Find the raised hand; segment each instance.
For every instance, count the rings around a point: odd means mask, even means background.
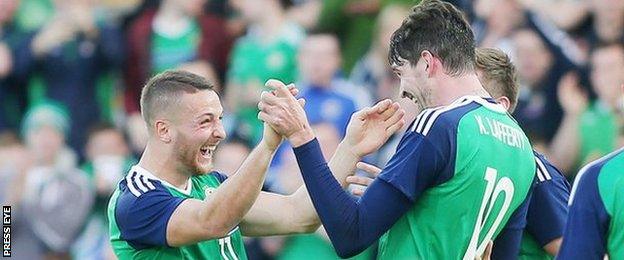
[[[402,128],[405,123],[404,119],[405,111],[401,109],[399,104],[388,99],[379,102],[372,107],[365,108],[353,114],[347,128],[347,132],[343,142],[350,147],[351,151],[357,156],[362,157],[371,153],[377,150],[397,131]]]
[[[263,137],[262,142],[266,145],[268,149],[272,150],[276,150],[279,146],[281,143],[283,139],[281,135],[274,130],[270,125],[265,122],[263,125],[264,129],[263,130]],[[293,97],[297,96],[299,92],[297,88],[292,84],[287,86],[288,89],[290,93]],[[305,103],[303,102],[301,103],[302,107]]]
[[[562,107],[565,113],[571,115],[579,115],[584,112],[588,105],[588,96],[581,86],[579,82],[579,78],[577,74],[572,72],[569,72],[562,77],[558,84],[558,100]]]
[[[306,103],[304,99],[296,99],[285,84],[277,80],[270,80],[265,84],[275,90],[270,92],[264,91],[261,96],[261,100],[258,105],[259,111],[258,118],[269,125],[279,134],[289,140],[294,147],[300,146],[315,138],[302,106]]]

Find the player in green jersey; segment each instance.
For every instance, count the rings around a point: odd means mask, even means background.
[[[246,259],[241,235],[258,236],[313,232],[320,224],[304,187],[289,196],[260,192],[265,172],[274,152],[282,138],[269,127],[265,127],[263,140],[251,153],[235,174],[228,178],[212,170],[212,159],[216,146],[226,136],[221,121],[223,109],[216,93],[205,79],[190,73],[179,71],[167,71],[152,78],[143,89],[141,100],[141,112],[148,128],[149,140],[140,160],[119,184],[109,202],[108,213],[112,246],[119,259]],[[363,143],[377,143],[388,138],[393,132],[386,133],[388,126],[395,130],[401,128],[403,112],[396,105],[387,100],[356,114],[367,126],[355,126],[356,131],[382,129],[381,134],[371,138],[359,140]],[[341,164],[339,156],[331,166],[339,172],[352,171],[353,166]],[[298,91],[279,84],[279,91],[291,97]],[[304,103],[300,99],[298,109]],[[347,175],[336,178],[344,179]]]
[[[516,258],[527,214],[529,193],[535,174],[535,162],[530,143],[520,128],[501,105],[491,98],[481,85],[475,73],[475,45],[472,31],[460,12],[450,4],[434,0],[426,0],[417,5],[392,37],[390,57],[393,67],[401,81],[400,92],[424,109],[405,133],[394,155],[380,175],[358,200],[345,192],[332,176],[332,171],[326,164],[313,133],[308,130],[305,114],[286,112],[275,108],[287,106],[295,107],[296,101],[288,95],[266,95],[262,97],[260,117],[292,143],[307,188],[316,209],[338,254],[344,257],[355,255],[380,238],[378,259],[471,259],[483,252],[490,240],[494,239],[493,258]],[[343,144],[372,133],[350,133],[348,128]],[[367,153],[352,153],[354,162],[376,149],[357,149]],[[279,125],[274,122],[293,122]]]
[[[559,251],[568,210],[567,203],[569,196],[569,184],[559,170],[538,153],[534,151],[537,169],[536,174],[535,185],[529,206],[527,217],[527,224],[522,240],[519,259],[552,259]],[[493,98],[507,109],[512,114],[517,103],[518,90],[517,77],[515,67],[507,55],[500,50],[491,48],[476,48],[476,70],[480,81]],[[361,176],[349,176],[346,181],[350,184],[369,186],[373,179]],[[360,162],[359,167],[374,176],[382,172],[380,168]],[[358,190],[359,195],[362,192]]]
[[[557,259],[606,259],[605,254],[610,259],[624,259],[624,147],[604,157],[590,163],[582,168],[575,179],[569,204],[570,208],[562,245]],[[624,92],[624,84],[620,87]]]

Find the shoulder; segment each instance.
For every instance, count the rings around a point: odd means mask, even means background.
[[[562,173],[543,155],[535,151],[533,151],[534,156],[536,164],[536,175],[537,179],[535,180],[539,183],[550,181],[563,181],[567,183]]]
[[[479,107],[479,105],[473,102],[473,100],[469,98],[462,98],[450,104],[451,105],[427,109],[423,110],[418,116],[408,131],[419,133],[425,136],[437,131],[432,131],[433,129],[446,131],[455,130],[461,118],[469,112]]]
[[[594,194],[599,195],[598,188],[598,179],[601,174],[603,167],[613,159],[621,156],[624,151],[624,149],[621,149],[586,165],[580,169],[574,181],[573,187],[571,193],[569,204],[572,204],[575,198],[577,193],[585,196],[590,190]],[[582,190],[581,193],[577,191]]]
[[[219,184],[221,184],[227,180],[228,176],[225,174],[221,173],[217,171],[213,171],[206,174],[198,175],[193,176],[192,178],[195,178],[201,180],[217,180]]]

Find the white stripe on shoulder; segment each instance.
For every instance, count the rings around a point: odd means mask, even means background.
[[[538,178],[539,183],[540,182],[544,182],[545,180],[545,179],[544,175],[542,171],[538,166],[536,169],[536,174]]]
[[[419,132],[425,136],[428,134],[432,127],[435,122],[440,115],[444,113],[471,103],[472,101],[473,100],[463,98],[463,99],[457,101],[448,106],[444,107],[433,112],[429,118],[428,118],[424,127],[421,131],[417,131]]]
[[[150,190],[144,185],[143,184],[140,178],[141,175],[137,174],[139,173],[134,172],[133,176],[131,178],[134,184],[144,193],[148,191]]]
[[[572,189],[570,195],[568,203],[569,207],[571,205],[576,194],[576,191],[578,187],[579,183],[581,179],[590,168],[608,159],[612,153],[608,155],[590,163],[581,168],[575,178]]]
[[[441,108],[429,108],[431,109],[426,109],[421,112],[418,116],[414,124],[411,129],[412,132],[416,131],[416,129],[418,129],[422,128],[422,125],[425,120],[426,122],[426,120],[432,112]]]
[[[545,180],[551,180],[552,178],[550,174],[544,164],[540,158],[536,156],[535,159],[538,167],[541,171]]]
[[[155,189],[155,187],[152,183],[150,179],[145,175],[141,174],[141,179],[146,183],[147,187],[151,190]]]
[[[138,190],[134,185],[135,185],[131,177],[137,173],[133,171],[129,173],[125,176],[126,180],[127,187],[130,191],[131,193],[137,197],[139,197],[141,194]]]

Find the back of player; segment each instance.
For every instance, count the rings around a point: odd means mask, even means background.
[[[415,140],[432,143],[433,148],[430,153],[440,153],[439,158],[447,158],[434,163],[439,164],[438,171],[426,190],[415,200],[415,205],[402,217],[393,226],[380,240],[379,259],[472,259],[483,251],[490,240],[494,240],[507,224],[520,225],[514,228],[522,228],[529,190],[535,175],[535,163],[530,143],[525,135],[513,119],[509,117],[504,108],[493,101],[473,96],[466,96],[445,107],[429,109],[422,112],[400,142],[409,142]],[[381,178],[396,186],[401,179],[396,176],[384,176],[382,173]],[[421,175],[416,166],[411,169],[415,175]],[[410,162],[405,162],[406,167],[410,167]],[[387,165],[393,165],[392,161]]]
[[[557,259],[603,259],[604,255],[608,254],[610,259],[624,259],[624,147],[582,168],[576,178],[571,196],[568,220],[561,249]]]

